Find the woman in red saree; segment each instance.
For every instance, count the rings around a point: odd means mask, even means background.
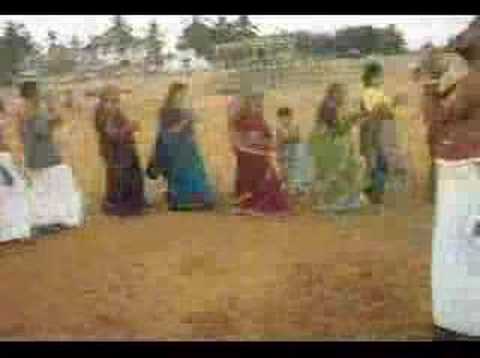
[[[243,99],[240,110],[231,124],[232,138],[234,150],[237,160],[237,176],[235,186],[235,190],[238,202],[237,213],[255,215],[280,215],[289,213],[288,195],[280,178],[278,166],[276,160],[272,134],[263,118],[263,98],[259,96],[250,96]]]

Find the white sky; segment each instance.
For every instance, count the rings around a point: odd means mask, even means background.
[[[448,38],[462,30],[474,17],[470,15],[457,15],[453,16],[443,15],[308,15],[251,15],[251,21],[258,25],[261,31],[266,34],[271,33],[279,29],[294,30],[305,30],[327,32],[332,32],[339,28],[349,25],[360,25],[371,24],[380,27],[395,23],[404,34],[409,48],[417,48],[427,41],[431,41],[435,44],[444,44]],[[82,41],[87,41],[89,35],[99,34],[109,26],[112,16],[103,15],[0,15],[0,26],[2,30],[6,21],[10,20],[24,23],[36,41],[46,43],[48,29],[57,31],[60,41],[69,41],[73,34],[77,34]],[[165,33],[168,46],[173,47],[184,26],[190,22],[191,15],[126,15],[126,19],[133,27],[137,34],[144,33],[149,21],[155,18],[163,29]],[[207,15],[207,17],[215,20],[216,16]],[[227,18],[231,19],[237,17],[228,15]]]

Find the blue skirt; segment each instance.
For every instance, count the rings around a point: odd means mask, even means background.
[[[310,149],[308,143],[289,143],[282,146],[280,155],[281,163],[285,170],[286,174],[287,184],[291,190],[304,192],[308,191],[311,181],[313,165],[313,159],[310,153]]]
[[[197,146],[195,142],[191,140],[182,140],[178,136],[165,135],[163,139],[162,148],[162,152],[164,169],[163,171],[168,183],[168,200],[169,208],[173,210],[204,209],[212,208],[214,204],[214,194],[207,176],[205,167]]]

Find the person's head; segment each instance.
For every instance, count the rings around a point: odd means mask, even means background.
[[[169,87],[168,91],[164,105],[165,108],[180,108],[184,107],[188,92],[188,87],[186,84],[179,82],[173,82]]]
[[[362,82],[365,87],[373,87],[381,85],[383,82],[383,69],[382,65],[376,62],[371,62],[366,65],[365,64],[364,70],[362,76]]]
[[[101,90],[100,95],[100,102],[104,111],[105,115],[111,116],[117,113],[120,109],[120,97],[121,91],[117,86],[111,85],[107,85]]]
[[[289,107],[282,107],[277,110],[277,118],[282,121],[291,121],[293,118],[293,110]]]
[[[346,90],[345,86],[339,83],[331,83],[327,89],[327,95],[329,98],[333,98],[336,102],[337,106],[341,106],[344,104],[346,97]]]
[[[29,102],[38,103],[40,98],[39,92],[38,85],[36,81],[26,81],[22,83],[21,83],[19,88],[20,92],[20,96],[24,99]]]
[[[462,32],[455,38],[454,43],[454,48],[457,53],[466,60],[469,65],[478,62],[480,59],[480,20],[476,20],[469,25],[467,29]]]
[[[240,105],[240,118],[247,118],[252,116],[261,115],[263,114],[263,101],[264,99],[262,94],[253,94],[242,97]]]

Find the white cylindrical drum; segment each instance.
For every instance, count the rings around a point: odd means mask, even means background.
[[[437,160],[437,188],[432,251],[432,279],[433,319],[436,326],[462,334],[472,336],[480,336],[480,158],[473,160],[451,161]]]

